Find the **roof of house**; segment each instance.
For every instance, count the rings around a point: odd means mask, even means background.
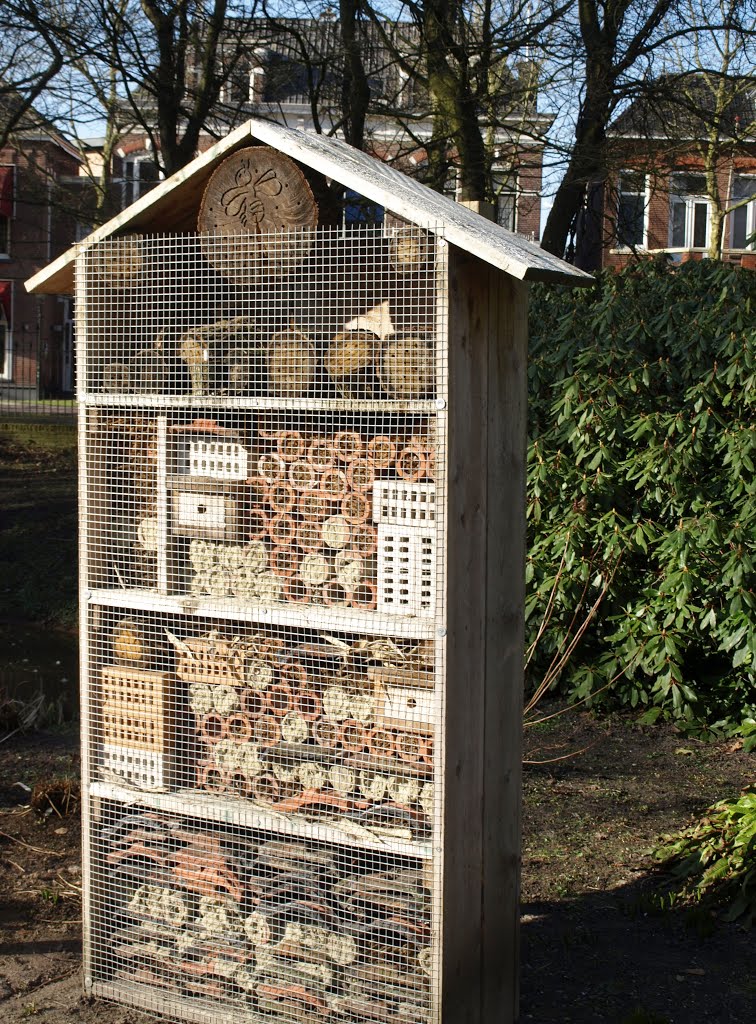
[[[292,130],[270,121],[250,120],[135,202],[26,282],[28,292],[70,294],[73,290],[73,268],[76,255],[83,249],[109,237],[138,232],[194,231],[203,190],[214,169],[233,151],[254,142],[268,145],[428,231],[442,231],[448,241],[520,280],[546,281],[576,285],[592,283],[593,278],[541,249],[538,245],[508,231],[397,170],[335,138]]]
[[[728,77],[706,76],[697,71],[681,74],[664,76],[656,80],[647,94],[636,100],[614,119],[609,132],[614,137],[669,139],[682,142],[705,138],[715,121],[721,138],[754,137],[756,124],[756,79],[750,76]],[[721,99],[717,93],[723,83],[725,88]]]

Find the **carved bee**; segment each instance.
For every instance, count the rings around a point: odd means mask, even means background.
[[[221,195],[221,203],[227,216],[238,218],[245,229],[250,222],[260,225],[265,217],[264,201],[258,196],[273,198],[279,195],[284,186],[272,169],[265,170],[254,180],[248,164],[244,163],[236,172],[234,178],[235,184]]]

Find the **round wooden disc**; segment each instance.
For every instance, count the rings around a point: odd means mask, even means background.
[[[198,218],[198,228],[207,260],[224,276],[239,281],[266,273],[278,278],[292,269],[308,253],[318,218],[317,205],[304,174],[290,158],[270,147],[260,146],[241,149],[227,157],[213,172],[204,191]],[[223,244],[227,236],[233,236],[229,243]]]

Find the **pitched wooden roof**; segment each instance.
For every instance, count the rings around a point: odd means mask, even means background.
[[[578,285],[591,283],[594,278],[546,252],[537,245],[506,230],[382,162],[334,138],[290,129],[273,122],[251,119],[102,226],[26,282],[26,290],[37,293],[72,294],[74,259],[81,249],[109,237],[136,232],[194,231],[203,189],[216,166],[233,151],[256,142],[269,145],[424,229],[435,230],[442,226],[447,240],[518,279]]]

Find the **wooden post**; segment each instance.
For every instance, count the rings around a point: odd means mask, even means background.
[[[527,286],[451,246],[449,269],[449,400],[447,542],[447,657],[445,722],[442,1019],[455,1024],[512,1024],[518,1017],[520,825],[525,509]]]

